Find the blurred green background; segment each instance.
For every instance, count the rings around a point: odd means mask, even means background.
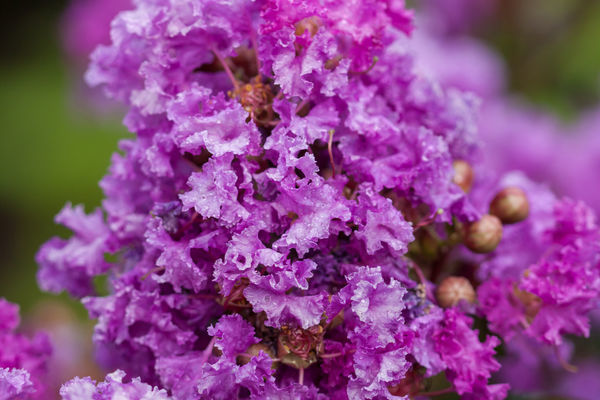
[[[53,217],[67,201],[84,204],[87,212],[99,206],[102,195],[97,183],[107,170],[111,153],[116,150],[117,140],[128,135],[121,124],[119,112],[97,114],[86,105],[81,96],[83,68],[68,60],[61,48],[60,35],[61,16],[68,1],[26,0],[4,2],[0,6],[4,17],[0,29],[0,115],[1,127],[0,166],[0,296],[19,304],[25,317],[33,311],[38,303],[56,296],[40,293],[35,280],[36,266],[34,256],[40,245],[53,235],[68,236],[68,231],[53,224]],[[477,28],[474,34],[493,46],[506,60],[510,90],[567,120],[572,120],[582,111],[598,104],[600,99],[600,0],[501,0],[500,11],[487,23]],[[84,319],[86,314],[79,302],[70,300],[65,294],[58,298]]]
[[[496,0],[500,5],[499,10],[489,22],[479,28],[477,34],[493,46],[501,54],[507,65],[509,84],[512,91],[523,95],[533,102],[554,112],[566,119],[573,119],[582,111],[590,107],[597,107],[600,96],[600,0]]]
[[[67,201],[85,204],[87,212],[100,204],[102,194],[97,184],[107,169],[111,153],[115,151],[118,139],[126,135],[118,114],[95,115],[83,105],[77,93],[82,81],[81,71],[68,63],[61,50],[59,29],[61,13],[67,5],[67,1],[25,1],[1,2],[3,22],[0,26],[0,119],[2,126],[0,149],[0,283],[0,296],[19,304],[26,315],[42,298],[55,297],[40,292],[35,281],[36,266],[34,256],[39,246],[53,235],[68,235],[67,231],[54,224],[53,217]],[[72,301],[71,305],[81,314],[86,315],[78,302]],[[68,296],[61,296],[61,300],[68,301]]]

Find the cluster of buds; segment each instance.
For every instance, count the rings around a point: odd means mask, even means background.
[[[490,205],[490,213],[483,215],[481,219],[465,226],[463,234],[465,247],[476,253],[489,253],[495,250],[502,238],[503,224],[513,224],[525,220],[529,213],[529,203],[525,194],[520,188],[514,187],[509,187],[502,190],[495,196]]]
[[[449,235],[448,240],[444,243],[451,246],[454,242],[453,237],[458,236],[460,241],[472,252],[482,254],[493,252],[501,241],[503,233],[503,225],[517,223],[526,219],[529,214],[529,202],[524,191],[518,187],[510,186],[499,191],[490,202],[489,213],[482,216],[479,220],[465,224],[458,223]],[[437,287],[435,294],[438,305],[444,308],[451,308],[463,302],[470,304],[476,303],[477,296],[473,285],[469,279],[461,276],[449,276],[442,280]],[[418,248],[413,245],[422,260],[435,260],[439,252],[440,243],[431,235],[430,230],[417,235]],[[466,192],[471,190],[474,178],[473,170],[469,163],[462,160],[457,160],[453,162],[454,173],[453,182]],[[515,288],[515,297],[526,309],[526,315],[531,319],[536,315],[541,300],[535,296]],[[423,258],[424,253],[431,256]]]
[[[464,234],[464,244],[472,251],[476,253],[488,253],[494,251],[500,242],[502,235],[502,225],[518,223],[526,219],[529,214],[529,202],[523,190],[517,187],[507,187],[499,192],[493,199],[490,204],[490,213],[485,215],[478,221],[472,223],[466,226]]]
[[[529,214],[529,202],[526,195],[523,190],[517,187],[506,187],[496,194],[490,204],[489,213],[485,215],[479,220],[466,225],[463,230],[464,243],[467,248],[476,253],[488,253],[494,251],[500,242],[502,237],[502,224],[513,224],[525,220]],[[453,182],[465,192],[469,192],[472,187],[474,179],[474,175],[472,167],[465,160],[454,160],[453,165],[454,173]]]

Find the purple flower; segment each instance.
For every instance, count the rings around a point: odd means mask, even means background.
[[[482,284],[478,289],[478,298],[480,305],[480,312],[486,316],[491,331],[500,335],[506,339],[511,339],[522,324],[526,324],[526,308],[519,298],[517,290],[516,283],[510,280],[504,280],[497,278],[492,278]]]
[[[48,337],[45,333],[39,332],[34,336],[30,338],[22,334],[15,332],[19,324],[19,307],[0,297],[0,399],[26,398],[37,399],[45,398],[49,394],[46,388],[48,381],[48,362],[52,352],[52,348]]]
[[[361,194],[358,199],[358,207],[356,207],[356,222],[359,227],[356,233],[356,237],[365,243],[366,250],[368,254],[374,254],[379,250],[385,249],[390,250],[399,255],[405,254],[407,248],[407,244],[413,240],[412,229],[411,225],[405,220],[401,213],[393,205],[391,200],[375,195],[375,191],[371,188],[367,188],[365,195]]]
[[[568,333],[585,336],[589,334],[588,313],[598,305],[600,262],[598,255],[600,239],[594,213],[582,203],[567,199],[559,200],[545,188],[537,186],[512,173],[503,180],[503,184],[517,184],[522,187],[527,195],[531,211],[527,220],[521,223],[505,227],[501,244],[490,258],[482,264],[479,273],[482,279],[488,279],[479,288],[480,312],[489,320],[491,330],[507,339],[521,331],[547,344],[560,345],[563,341],[563,335]]]
[[[569,245],[552,254],[531,267],[521,286],[525,290],[538,296],[541,300],[542,304],[528,331],[532,335],[546,342],[557,345],[563,342],[561,335],[568,333],[589,336],[589,320],[587,314],[596,307],[600,288],[599,265],[597,254],[590,259],[582,258],[582,253],[587,250]]]
[[[348,337],[355,348],[354,360],[354,374],[350,376],[348,384],[348,397],[373,398],[389,394],[387,387],[392,385],[402,379],[409,368],[409,363],[405,360],[410,339],[405,334],[402,315],[404,305],[402,301],[405,291],[400,282],[391,279],[388,285],[383,280],[380,268],[362,268],[347,277],[348,283],[332,301],[336,306],[330,316],[331,318],[340,307],[349,307],[351,313],[345,312],[344,317],[353,328],[348,333]]]
[[[215,344],[223,353],[226,358],[234,358],[240,353],[245,352],[247,348],[259,341],[254,336],[254,328],[239,315],[227,315],[222,317],[216,325],[208,328],[208,335],[218,338]]]
[[[555,248],[545,255],[535,264],[530,267],[521,284],[521,288],[539,297],[542,302],[538,312],[528,329],[528,333],[546,342],[557,345],[562,343],[562,334],[569,333],[585,336],[589,335],[589,322],[587,314],[597,306],[597,299],[600,294],[600,259],[598,251],[600,247],[600,232],[596,224],[594,213],[582,203],[566,199],[556,202],[554,212],[555,226],[546,233]]]
[[[9,400],[17,398],[22,398],[27,395],[34,393],[35,390],[31,381],[29,372],[23,369],[18,369],[14,368],[10,369],[6,368],[0,368],[0,400]]]
[[[467,398],[503,399],[506,395],[509,385],[487,385],[487,381],[493,372],[499,369],[500,365],[493,357],[495,352],[493,348],[501,344],[496,337],[488,337],[482,344],[478,338],[478,331],[471,329],[471,322],[469,318],[461,314],[455,309],[450,309],[445,312],[444,318],[434,333],[433,338],[436,350],[440,353],[442,361],[446,364],[446,374],[460,395],[465,394]]]
[[[202,372],[197,383],[198,398],[224,399],[230,399],[239,396],[240,391],[250,392],[250,398],[257,399],[271,391],[276,391],[275,387],[274,380],[270,373],[272,361],[268,356],[261,352],[258,356],[252,358],[249,363],[241,366],[224,358],[213,364],[205,364],[202,368]]]
[[[60,390],[60,395],[63,400],[76,400],[89,399],[108,400],[118,398],[124,398],[134,400],[169,400],[170,398],[165,390],[154,388],[140,381],[137,377],[127,383],[123,382],[126,375],[123,371],[118,370],[107,375],[105,381],[98,383],[89,377],[81,378],[77,377],[64,384]]]
[[[502,91],[501,66],[473,42],[447,40],[447,45],[425,45],[436,37],[410,38],[412,15],[401,0],[378,1],[246,0],[223,1],[137,0],[133,10],[120,13],[112,23],[112,43],[96,48],[85,79],[128,108],[124,123],[136,136],[122,142],[101,185],[105,195],[101,210],[85,217],[81,208],[66,208],[57,219],[75,232],[71,240],[53,239],[38,252],[40,287],[79,296],[96,322],[94,337],[99,362],[115,372],[99,385],[79,378],[63,386],[63,396],[121,394],[180,399],[264,399],[388,398],[426,396],[428,379],[443,372],[456,392],[466,399],[503,399],[508,385],[488,383],[500,366],[494,349],[501,340],[488,334],[482,343],[468,313],[487,318],[489,330],[507,340],[527,335],[548,344],[560,344],[565,333],[587,334],[587,315],[598,297],[597,227],[592,213],[580,203],[558,200],[548,189],[487,159],[478,130],[479,99],[470,90],[490,99]],[[500,190],[515,186],[524,192],[531,212],[525,221],[502,227],[502,242],[486,255],[470,253],[462,245],[471,225],[490,211],[490,202]],[[477,289],[480,304],[449,308],[433,291],[447,275],[459,275],[459,281]],[[441,69],[439,61],[455,54],[463,54],[476,71],[463,81],[456,71]],[[93,297],[92,278],[107,274],[108,295]],[[472,185],[458,185],[456,164],[473,173]],[[483,117],[502,120],[486,102]],[[489,127],[503,132],[505,124]]]
[[[190,192],[185,193],[180,196],[183,206],[184,211],[193,208],[202,216],[206,218],[215,218],[227,225],[233,225],[243,219],[248,218],[249,214],[247,210],[237,202],[238,191],[235,185],[237,178],[235,171],[231,167],[231,158],[221,158],[214,161],[210,160],[203,167],[202,172],[196,172],[191,175],[188,184],[192,189]]]
[[[110,233],[103,220],[102,210],[98,210],[89,216],[85,215],[82,206],[73,208],[68,203],[57,216],[55,221],[73,230],[74,234],[68,241],[56,237],[52,239],[41,248],[36,256],[36,261],[42,266],[38,272],[38,280],[42,289],[58,293],[63,290],[68,291],[71,295],[81,297],[93,293],[92,278],[106,272],[110,265],[104,260],[104,254],[112,249],[108,242]]]

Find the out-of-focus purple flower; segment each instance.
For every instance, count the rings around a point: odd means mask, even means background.
[[[483,107],[480,119],[480,131],[485,144],[485,162],[492,168],[500,172],[507,172],[513,170],[521,170],[531,178],[539,182],[553,183],[554,168],[552,165],[548,165],[547,160],[558,156],[559,149],[565,149],[565,139],[561,134],[561,125],[555,118],[517,100],[497,99],[492,99]],[[568,168],[567,164],[557,163],[557,168]]]
[[[415,31],[415,38],[411,41],[416,57],[416,61],[423,70],[445,87],[458,89],[475,93],[482,98],[486,107],[488,100],[496,98],[504,93],[505,87],[505,69],[500,58],[482,43],[474,39],[463,36],[439,36],[427,30]],[[454,62],[447,62],[450,58]]]
[[[66,55],[68,67],[71,73],[69,75],[74,112],[92,112],[95,116],[104,117],[117,111],[115,104],[104,97],[101,92],[85,85],[82,76],[89,61],[90,55],[97,46],[109,44],[111,40],[110,33],[111,22],[118,13],[124,10],[134,8],[134,0],[71,0],[61,19],[60,30],[62,47]]]
[[[2,299],[0,302],[0,332],[5,333],[11,332],[16,329],[20,322],[19,315],[19,306]]]
[[[600,366],[596,360],[590,359],[578,364],[578,371],[574,374],[565,375],[562,380],[558,383],[556,393],[565,397],[583,400],[594,400],[594,399],[600,391],[600,384],[597,378]]]
[[[553,171],[552,181],[560,192],[570,197],[584,201],[598,213],[600,209],[600,191],[595,183],[595,172],[600,166],[600,135],[598,135],[598,127],[600,123],[600,113],[597,109],[584,115],[570,128],[568,133],[562,142],[558,142],[557,150],[553,155],[556,159]]]
[[[557,357],[557,353],[562,359],[567,359],[571,356],[572,350],[572,346],[564,345],[557,349],[545,346],[540,346],[536,340],[523,335],[519,335],[506,342],[504,348],[505,354],[502,359],[502,367],[498,374],[498,378],[511,384],[511,391],[516,394],[537,393],[553,393],[552,382],[558,379],[558,375],[564,375],[565,371],[561,370]]]
[[[43,399],[49,395],[47,388],[47,364],[52,352],[51,344],[47,335],[41,332],[30,338],[15,331],[19,324],[18,306],[0,298],[0,316],[2,316],[0,324],[0,399],[22,398]]]
[[[495,0],[429,0],[424,3],[423,14],[427,15],[427,23],[429,27],[443,34],[453,35],[467,32],[472,29],[483,25],[487,18],[491,16],[497,7],[499,2]]]
[[[62,33],[64,47],[71,57],[85,63],[92,52],[98,45],[110,43],[110,24],[113,18],[121,11],[133,7],[133,0],[73,0],[63,17],[63,23],[64,29]]]
[[[528,329],[529,333],[549,343],[557,345],[562,343],[561,335],[567,333],[589,336],[589,322],[588,313],[597,306],[597,302],[600,295],[600,235],[593,211],[580,202],[565,199],[555,204],[555,226],[547,234],[557,249],[542,257],[540,261],[529,268],[521,284],[521,288],[539,297],[541,304],[539,311]]]

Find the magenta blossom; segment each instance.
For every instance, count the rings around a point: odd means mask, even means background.
[[[100,185],[106,196],[101,208],[86,217],[82,208],[67,206],[56,219],[74,231],[71,239],[52,238],[38,253],[40,287],[55,292],[65,290],[81,300],[97,323],[93,335],[100,362],[114,372],[101,384],[78,378],[63,386],[62,396],[127,394],[135,398],[214,399],[387,399],[434,395],[428,386],[435,379],[446,383],[442,392],[456,392],[466,399],[503,399],[509,385],[491,382],[493,373],[500,368],[496,348],[506,339],[525,334],[548,346],[561,344],[564,334],[587,335],[587,316],[597,296],[597,228],[591,212],[579,203],[563,200],[519,173],[505,175],[484,163],[478,127],[479,97],[463,90],[478,86],[481,94],[492,96],[502,83],[450,87],[439,82],[426,66],[436,55],[420,55],[420,47],[410,36],[413,29],[412,14],[402,1],[218,0],[137,0],[134,9],[120,13],[112,22],[111,43],[96,48],[85,80],[128,108],[124,123],[136,137],[123,141]],[[522,194],[518,219],[506,221],[510,201],[490,209],[490,202],[509,188]],[[98,296],[92,283],[100,275],[108,275],[108,295]],[[485,57],[485,52],[467,42],[455,43],[456,49],[472,49],[472,58]],[[563,292],[552,291],[551,283],[558,278],[566,284]],[[457,81],[457,72],[443,76],[444,81]],[[451,277],[462,286],[443,285]],[[497,309],[510,313],[504,322]]]

